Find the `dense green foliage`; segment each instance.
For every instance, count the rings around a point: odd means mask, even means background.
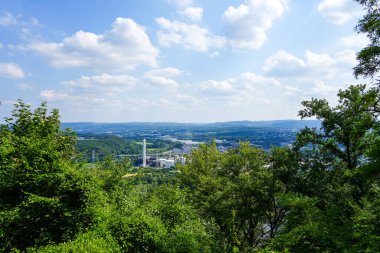
[[[302,252],[375,252],[380,250],[380,143],[377,104],[379,93],[377,89],[358,84],[338,93],[338,106],[331,107],[326,100],[316,99],[303,102],[304,108],[299,113],[302,118],[316,117],[322,121],[320,129],[306,128],[299,132],[292,148],[272,148],[270,153],[242,142],[240,147],[221,153],[214,142],[193,151],[186,164],[177,167],[178,171],[170,169],[133,168],[129,160],[117,161],[110,156],[95,164],[78,163],[75,146],[76,135],[69,130],[61,130],[58,111],[54,110],[49,114],[45,103],[33,111],[30,106],[20,101],[15,106],[12,115],[0,129],[0,233],[1,251],[60,252],[224,252],[279,251]]]
[[[58,111],[54,110],[49,114],[45,103],[33,111],[30,106],[20,101],[15,106],[12,115],[0,129],[0,251],[5,252],[16,251],[41,252],[250,252],[254,251],[325,252],[376,252],[380,250],[380,128],[376,106],[379,98],[379,90],[358,84],[338,93],[338,106],[331,107],[326,100],[318,99],[303,102],[304,109],[299,112],[301,118],[316,117],[322,121],[320,129],[306,128],[299,132],[292,147],[274,147],[268,152],[244,142],[238,147],[221,153],[215,143],[203,145],[193,151],[186,164],[177,166],[177,169],[133,168],[129,160],[116,160],[107,155],[102,161],[90,164],[78,162],[75,146],[76,135],[70,130],[61,130]]]
[[[379,125],[377,115],[372,109],[379,95],[375,88],[367,89],[363,84],[338,92],[339,104],[335,107],[330,107],[327,101],[315,99],[303,102],[305,108],[299,112],[301,117],[316,117],[322,121],[321,129],[305,129],[300,132],[292,148],[273,148],[269,154],[243,143],[240,148],[221,153],[216,149],[215,145],[202,146],[192,154],[191,162],[181,167],[179,177],[203,217],[215,220],[223,237],[222,243],[227,251],[238,248],[244,252],[257,251],[265,249],[295,252],[374,252],[380,251],[380,210],[378,204],[380,200],[379,133]]]
[[[206,217],[215,221],[218,225],[223,236],[223,245],[226,250],[239,247],[246,249],[252,249],[274,237],[283,216],[282,212],[275,205],[275,193],[280,190],[274,179],[273,174],[266,166],[269,162],[268,156],[263,150],[251,147],[246,143],[242,143],[239,148],[230,150],[224,153],[218,151],[215,144],[203,145],[192,153],[191,162],[181,167],[179,177],[182,183],[187,186],[187,191],[201,213]]]
[[[0,128],[0,210],[1,214],[0,223],[1,230],[0,237],[1,244],[0,248],[7,250],[13,247],[23,249],[31,245],[63,241],[74,237],[78,231],[90,225],[93,220],[93,214],[84,210],[89,200],[87,194],[92,191],[91,186],[86,184],[85,176],[79,173],[76,165],[72,163],[71,159],[74,155],[74,136],[71,131],[59,131],[60,125],[58,111],[53,110],[51,115],[47,115],[46,103],[42,105],[32,113],[29,106],[20,101],[15,107],[11,118],[6,119],[7,124]]]
[[[175,184],[174,174],[168,171],[169,175],[152,176],[146,171],[137,173],[138,181],[133,177],[124,179],[122,176],[135,173],[128,160],[116,162],[109,156],[97,164],[78,164],[75,152],[75,135],[69,130],[61,131],[58,111],[54,110],[49,114],[45,103],[33,111],[28,104],[19,101],[12,113],[12,117],[5,120],[6,124],[1,126],[0,133],[0,252],[21,251],[44,252],[214,252],[217,247],[214,237],[214,226],[212,222],[201,219],[195,209],[188,203],[186,195]]]
[[[293,149],[287,151],[290,157],[295,157],[296,163],[290,161],[283,164],[281,169],[290,172],[291,178],[297,179],[282,181],[292,187],[291,192],[285,195],[279,195],[279,200],[287,210],[284,226],[279,236],[271,243],[275,249],[283,250],[287,249],[293,252],[319,252],[323,251],[332,252],[377,252],[380,248],[379,240],[380,232],[378,228],[379,218],[379,210],[376,204],[379,200],[379,184],[380,168],[375,154],[379,148],[378,121],[377,114],[373,111],[373,107],[379,97],[378,91],[372,88],[366,90],[364,85],[352,86],[338,94],[339,102],[338,106],[331,108],[325,100],[313,100],[304,102],[305,109],[299,112],[302,117],[309,117],[316,116],[322,120],[322,126],[319,132],[314,129],[305,129],[299,133]]]

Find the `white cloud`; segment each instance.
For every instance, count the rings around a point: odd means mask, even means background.
[[[347,66],[347,69],[351,70],[351,68],[357,64],[356,54],[355,51],[351,50],[344,50],[335,54],[335,63],[341,66]]]
[[[361,49],[367,46],[370,42],[367,36],[363,34],[354,34],[342,38],[340,39],[340,43],[344,48],[355,49]]]
[[[218,36],[213,35],[206,29],[194,24],[188,24],[174,20],[172,21],[162,17],[156,19],[156,22],[160,25],[163,30],[157,32],[158,41],[161,46],[168,47],[175,44],[183,46],[184,48],[202,52],[208,51],[210,47],[211,48],[222,48],[225,44],[225,38]]]
[[[280,82],[274,78],[262,76],[256,74],[248,71],[241,74],[235,78],[231,78],[224,80],[220,81],[212,80],[208,80],[199,84],[199,90],[205,95],[210,95],[214,97],[222,97],[223,99],[227,96],[231,98],[233,97],[236,101],[247,97],[251,98],[252,94],[260,93],[264,90],[268,91],[268,94],[264,96],[269,95],[269,91],[274,89],[279,90],[284,88]]]
[[[183,10],[179,12],[181,15],[187,18],[188,18],[193,21],[198,21],[202,19],[204,10],[200,7],[188,6],[190,7],[187,7]]]
[[[202,82],[199,86],[201,91],[211,95],[230,95],[235,92],[236,92],[235,86],[236,84],[236,80],[232,79],[229,79],[221,81],[209,80]]]
[[[271,104],[276,99],[280,100],[284,95],[289,96],[293,96],[300,91],[295,87],[291,86],[282,84],[280,81],[274,78],[258,75],[252,72],[245,72],[240,75],[239,80],[243,85],[240,91],[240,97],[244,97],[248,99],[252,99],[257,100],[259,104]]]
[[[155,69],[148,72],[146,72],[152,75],[158,75],[162,76],[169,77],[177,76],[182,74],[182,71],[176,68],[170,67],[166,67],[168,68]]]
[[[304,61],[290,54],[283,50],[279,50],[272,56],[268,57],[265,61],[263,68],[264,71],[268,73],[272,73],[273,70],[275,70],[276,75],[288,75],[295,72],[297,73],[299,70],[305,68],[305,64],[306,65]]]
[[[282,0],[249,0],[237,7],[229,6],[223,16],[227,37],[231,45],[236,48],[242,48],[257,49],[261,47],[267,39],[266,33],[272,26],[274,21],[282,16],[287,8],[286,2]]]
[[[169,68],[171,67],[168,68],[156,69],[149,71],[144,74],[145,79],[149,81],[149,83],[150,83],[154,85],[164,86],[174,88],[178,88],[178,83],[171,77],[179,76],[182,72],[179,70],[175,68]]]
[[[318,94],[319,96],[323,96],[324,98],[328,97],[329,98],[335,98],[335,94],[337,94],[338,90],[343,87],[339,87],[328,85],[323,81],[321,80],[315,80],[313,83],[312,91],[314,94]]]
[[[149,82],[156,85],[156,84],[161,86],[165,86],[174,88],[178,87],[178,83],[175,80],[161,76],[149,75],[148,74],[145,76],[149,81]]]
[[[152,45],[144,27],[141,26],[131,19],[127,18],[117,18],[112,25],[112,30],[99,35],[89,32],[79,31],[69,37],[64,38],[62,42],[57,43],[53,42],[47,43],[42,42],[29,45],[28,48],[47,59],[50,64],[55,67],[82,67],[103,70],[129,70],[141,65],[155,66],[158,54],[158,50]]]
[[[267,76],[278,78],[277,80],[281,80],[282,88],[281,86],[282,93],[274,96],[279,98],[282,94],[288,96],[299,101],[310,99],[310,97],[321,97],[326,98],[330,101],[335,101],[337,90],[346,88],[351,83],[356,82],[352,74],[352,68],[357,64],[355,51],[351,50],[344,50],[333,53],[317,53],[307,50],[303,58],[299,58],[284,51],[279,51],[275,54],[267,59],[264,64],[263,69]],[[288,100],[288,102],[294,102],[295,100]]]
[[[307,50],[306,53],[306,62],[308,67],[315,70],[328,68],[328,67],[332,66],[335,62],[334,60],[329,54],[325,53],[320,54],[311,52],[312,51]]]
[[[103,90],[109,94],[118,93],[130,89],[136,85],[137,79],[131,76],[127,75],[111,75],[103,73],[104,74],[93,76],[83,76],[76,80],[66,81],[62,84],[75,88],[94,89],[99,89]]]
[[[40,95],[44,100],[51,101],[63,101],[66,103],[70,103],[70,107],[84,107],[89,106],[93,110],[95,109],[94,106],[102,106],[102,109],[108,109],[107,106],[122,108],[123,102],[119,99],[99,97],[93,94],[73,95],[70,94],[65,91],[51,90],[41,90]]]
[[[17,17],[14,16],[10,13],[6,12],[1,16],[0,17],[0,26],[8,26],[17,25],[18,23],[18,21]]]
[[[306,53],[306,73],[314,74],[315,76],[319,76],[324,75],[330,77],[340,74],[347,73],[352,74],[352,68],[357,64],[356,55],[355,51],[351,50],[343,50],[336,53],[332,55],[326,53],[320,54],[314,53],[308,50]]]
[[[219,81],[211,80],[199,84],[201,93],[200,96],[203,101],[208,101],[208,103],[220,103],[218,104],[214,104],[213,107],[223,108],[227,111],[232,108],[236,112],[231,111],[232,114],[243,112],[249,112],[256,115],[265,115],[265,113],[273,114],[273,111],[281,111],[288,106],[293,106],[293,103],[290,103],[286,100],[294,98],[295,94],[299,94],[299,90],[295,87],[284,85],[274,78],[260,75],[248,71],[240,74],[237,77]],[[261,108],[256,112],[254,108]],[[272,108],[271,110],[267,110],[267,108]]]
[[[65,92],[53,90],[43,90],[40,92],[40,96],[44,99],[48,101],[56,101],[65,99],[69,97],[69,95]]]
[[[246,88],[250,88],[254,86],[274,87],[281,87],[282,85],[279,81],[273,78],[270,78],[258,75],[252,72],[245,72],[240,75],[240,79],[245,82],[246,85],[245,86]]]
[[[26,76],[23,70],[17,65],[13,63],[0,63],[0,76],[10,78],[16,79],[20,78],[24,78]]]
[[[325,53],[320,54],[307,50],[305,56],[304,60],[292,55],[285,51],[281,50],[276,52],[273,56],[268,57],[265,61],[263,68],[264,72],[269,75],[282,77],[299,76],[299,77],[306,76],[312,76],[316,77],[321,75],[331,77],[337,74],[346,73],[348,69],[350,73],[352,68],[356,63],[356,53],[352,50],[346,50],[340,51],[332,55]]]
[[[354,3],[354,1],[348,0],[322,0],[318,6],[318,10],[324,18],[331,23],[335,25],[340,25],[344,24],[352,19],[357,16],[361,16],[363,14],[363,10],[360,9],[357,3]]]

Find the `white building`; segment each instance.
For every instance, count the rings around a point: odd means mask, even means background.
[[[159,158],[160,167],[169,168],[175,166],[175,160],[173,159],[167,159],[161,158],[160,160]]]

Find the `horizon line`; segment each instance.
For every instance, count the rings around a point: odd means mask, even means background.
[[[61,121],[61,123],[85,123],[104,124],[129,124],[134,123],[132,124],[141,123],[162,123],[183,124],[210,124],[225,123],[246,122],[252,122],[252,123],[256,122],[260,122],[291,121],[321,121],[317,119],[276,119],[274,120],[238,120],[224,121],[204,122],[186,122],[166,121],[124,121],[116,122],[108,121],[110,122],[103,121],[105,122],[93,121]]]

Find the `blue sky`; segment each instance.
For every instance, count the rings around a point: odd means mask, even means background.
[[[363,13],[362,7],[352,0],[316,0],[312,1],[290,0],[141,0],[137,1],[115,0],[102,1],[94,0],[37,1],[27,0],[0,0],[0,113],[0,117],[7,116],[18,98],[34,106],[48,100],[49,106],[60,110],[63,121],[129,122],[137,121],[206,122],[241,120],[297,119],[297,113],[301,108],[300,102],[313,97],[326,98],[333,104],[338,90],[362,81],[353,79],[352,69],[356,64],[355,53],[368,43],[366,36],[356,34],[354,27]]]

